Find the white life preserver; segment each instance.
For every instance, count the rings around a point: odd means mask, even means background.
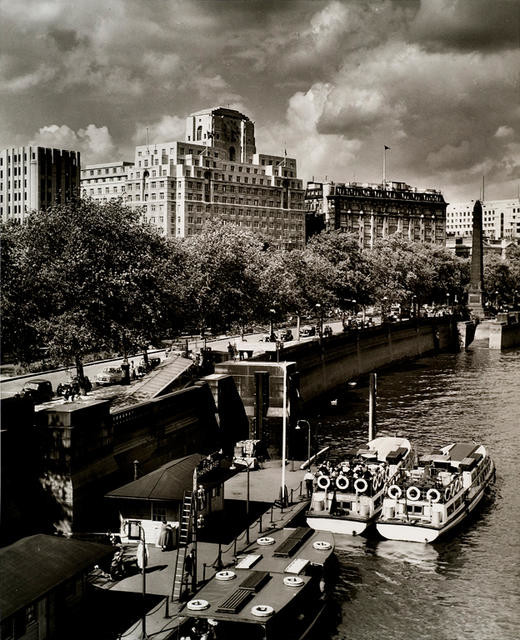
[[[441,496],[440,492],[437,489],[433,488],[428,490],[426,495],[429,501],[430,499],[432,503],[436,503],[440,500]]]
[[[444,499],[445,501],[449,501],[452,496],[452,493],[451,486],[447,486],[444,492]]]
[[[398,500],[402,495],[402,491],[401,488],[397,485],[393,484],[388,489],[387,493],[390,498]]]
[[[256,616],[261,617],[266,617],[272,615],[274,612],[274,608],[268,605],[258,605],[251,608],[251,613]]]
[[[321,540],[318,540],[313,543],[313,548],[317,550],[329,550],[333,547],[332,546],[329,542]]]
[[[461,489],[462,487],[462,481],[460,477],[457,477],[454,482],[454,492],[458,493]]]
[[[363,478],[358,478],[354,483],[354,487],[356,491],[356,493],[360,493],[361,494],[367,491],[368,487],[368,485],[367,481]]]
[[[421,495],[421,491],[415,486],[411,486],[407,489],[406,493],[407,499],[411,501],[418,501]]]
[[[372,483],[373,489],[374,491],[378,491],[382,484],[382,480],[379,475],[375,475],[372,479]]]
[[[336,485],[337,489],[341,490],[345,490],[347,489],[349,485],[349,481],[347,477],[343,475],[339,475],[336,479]]]
[[[320,475],[317,480],[317,486],[322,489],[327,489],[330,485],[330,479],[328,476],[324,475]]]
[[[205,600],[201,599],[197,599],[195,600],[189,601],[187,604],[187,608],[191,610],[196,611],[207,609],[209,606],[209,602]]]
[[[224,581],[228,581],[233,579],[236,578],[236,573],[232,571],[228,570],[223,570],[225,571],[220,571],[215,574],[215,578],[218,580]]]
[[[271,545],[275,543],[275,539],[271,537],[262,537],[257,539],[257,544],[264,546],[266,546]]]
[[[286,586],[293,587],[301,587],[304,583],[303,579],[301,577],[295,576],[287,576],[283,578],[283,581]]]

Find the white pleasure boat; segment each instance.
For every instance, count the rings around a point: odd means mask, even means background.
[[[484,497],[486,487],[495,479],[495,465],[483,445],[463,443],[453,443],[420,458],[418,464],[411,469],[402,469],[387,489],[383,504],[382,514],[376,525],[379,533],[386,539],[422,542],[432,542],[467,518]]]
[[[306,515],[308,525],[316,530],[349,535],[357,535],[362,533],[379,518],[387,487],[392,483],[395,475],[409,459],[411,450],[410,442],[403,437],[380,436],[368,442],[364,447],[347,452],[343,460],[337,464],[320,466],[314,481],[314,486],[310,508]]]

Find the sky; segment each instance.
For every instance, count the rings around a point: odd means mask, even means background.
[[[147,128],[150,143],[183,139],[186,115],[214,105],[238,109],[255,122],[257,152],[296,157],[300,178],[319,180],[381,182],[384,150],[386,144],[386,177],[419,187],[441,189],[447,201],[480,198],[484,175],[486,199],[516,197],[520,186],[520,0],[0,0],[0,148],[33,144],[81,150],[83,164],[133,159],[135,144],[145,144]]]

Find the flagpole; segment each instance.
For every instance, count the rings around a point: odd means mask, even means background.
[[[391,148],[386,145],[384,145],[383,158],[383,189],[386,190],[386,152]]]

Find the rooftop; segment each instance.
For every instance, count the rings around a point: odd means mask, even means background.
[[[82,572],[91,568],[105,558],[114,555],[112,546],[49,535],[37,534],[20,540],[0,550],[0,572],[2,576],[0,583],[0,608],[2,620],[7,618],[22,608],[34,602],[59,585]]]

